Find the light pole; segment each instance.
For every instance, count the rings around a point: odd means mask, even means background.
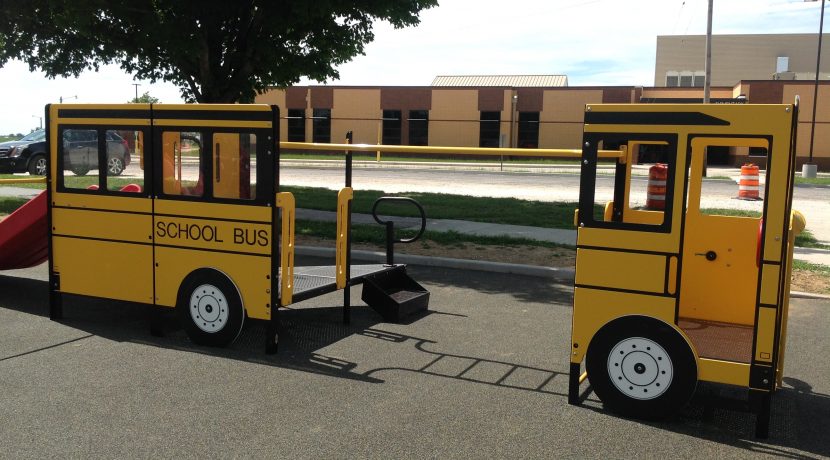
[[[802,167],[802,177],[813,178],[817,177],[817,165],[813,164],[813,152],[816,123],[816,115],[818,92],[820,76],[820,69],[824,12],[825,0],[821,0],[820,19],[820,24],[818,38],[817,59],[814,90],[813,107],[812,113],[811,132],[809,148],[809,156],[808,160]]]
[[[33,118],[38,118],[39,120],[39,125],[38,129],[42,129],[42,120],[43,120],[42,116],[32,115]]]
[[[137,104],[138,100],[138,87],[142,85],[136,83],[131,84],[135,87],[135,98],[134,100]]]

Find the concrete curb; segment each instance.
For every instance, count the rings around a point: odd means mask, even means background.
[[[505,263],[486,261],[423,256],[403,254],[395,254],[395,261],[399,263],[422,266],[512,274],[537,277],[562,282],[574,282],[575,270],[571,268],[564,268]],[[317,257],[335,257],[335,249],[328,248],[304,246],[295,246],[295,254]],[[352,259],[368,262],[383,263],[386,259],[385,253],[377,251],[352,250]],[[817,294],[798,291],[790,291],[790,298],[830,300],[830,295]]]

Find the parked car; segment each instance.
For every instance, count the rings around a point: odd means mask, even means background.
[[[39,129],[29,134],[18,140],[0,143],[0,171],[8,173],[17,173],[28,172],[33,175],[45,175],[47,170],[47,157],[45,139],[45,130]]]
[[[64,131],[63,138],[63,148],[64,168],[80,176],[87,174],[90,170],[98,169],[98,132],[94,130],[80,129],[69,129]],[[131,162],[130,150],[127,141],[113,131],[106,131],[107,155],[106,167],[108,176],[119,176]]]

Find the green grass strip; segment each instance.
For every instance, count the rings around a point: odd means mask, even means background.
[[[387,194],[380,190],[355,190],[352,212],[370,214],[374,200],[382,196],[405,196],[415,199],[423,206],[427,217],[433,219],[454,219],[503,224],[521,225],[548,228],[560,228],[573,229],[573,216],[578,204],[567,202],[544,202],[524,200],[512,198],[498,198],[476,197],[435,193],[421,193]],[[336,191],[320,188],[284,186],[279,190],[292,192],[295,196],[298,208],[332,211],[336,210]],[[418,215],[416,208],[408,203],[393,204],[383,202],[378,208],[379,214],[414,217]],[[597,205],[594,212],[601,215],[603,209]]]
[[[10,214],[28,201],[30,200],[26,198],[14,197],[0,197],[0,215],[5,215]]]
[[[570,246],[524,238],[518,238],[506,236],[481,236],[462,234],[454,231],[444,232],[437,232],[427,230],[420,240],[428,240],[442,245],[453,246],[460,246],[464,243],[471,243],[483,245],[524,246],[549,247],[549,248],[560,247],[569,248]],[[295,230],[296,234],[330,239],[334,240],[336,233],[336,222],[297,220]],[[375,244],[381,246],[385,245],[385,228],[379,225],[353,224],[351,234],[352,242]],[[415,235],[416,231],[396,231],[396,238],[408,238]]]

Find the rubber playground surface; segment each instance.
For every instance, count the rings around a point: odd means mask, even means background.
[[[285,328],[277,355],[264,355],[263,324],[248,323],[239,340],[227,350],[193,346],[169,314],[164,338],[150,336],[145,306],[93,299],[67,299],[62,322],[48,320],[46,268],[42,265],[33,269],[0,273],[0,442],[3,458],[151,457],[384,458],[472,458],[695,457],[830,457],[830,381],[826,325],[830,323],[830,300],[792,299],[784,387],[774,398],[769,440],[753,438],[754,416],[744,410],[746,392],[723,387],[699,386],[697,395],[681,414],[659,423],[623,419],[606,412],[593,394],[580,406],[567,405],[567,379],[572,287],[540,278],[411,266],[412,276],[431,291],[430,313],[406,324],[385,323],[359,301],[360,288],[352,289],[352,324],[341,323],[342,293],[332,293],[282,311]]]

